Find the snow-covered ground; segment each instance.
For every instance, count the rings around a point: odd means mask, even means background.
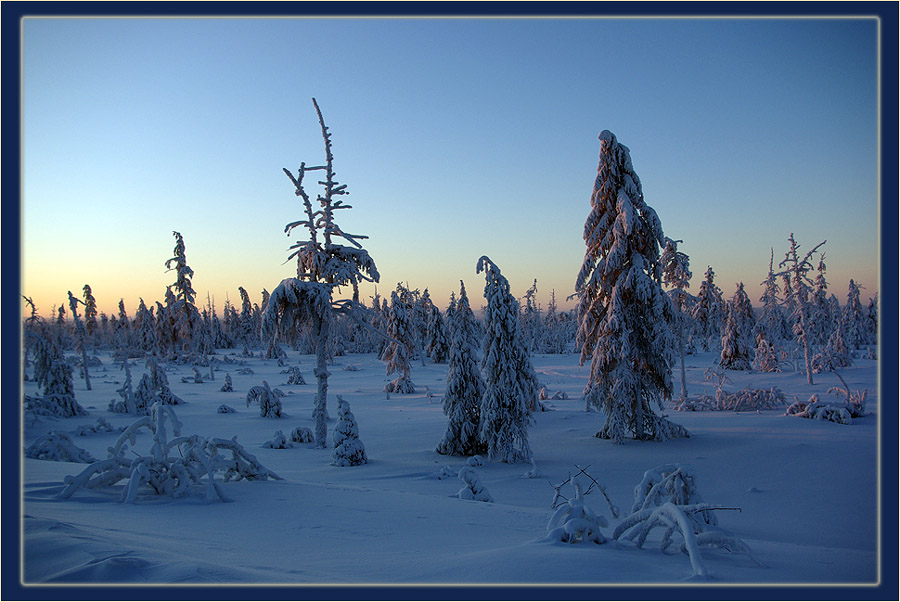
[[[144,490],[133,505],[118,503],[123,484],[106,491],[80,490],[69,499],[57,499],[65,476],[79,473],[87,465],[25,458],[23,464],[24,583],[33,583],[452,584],[679,584],[693,575],[688,555],[660,553],[658,530],[642,548],[615,542],[598,545],[545,541],[554,488],[579,466],[605,485],[610,499],[627,514],[644,471],[668,462],[692,465],[704,501],[737,510],[717,510],[720,525],[748,544],[754,556],[705,548],[701,555],[714,584],[870,584],[879,580],[877,361],[860,359],[841,373],[852,390],[868,389],[867,416],[848,425],[784,416],[784,409],[746,412],[666,412],[673,420],[689,429],[693,437],[660,443],[629,441],[622,446],[592,437],[604,420],[601,413],[586,412],[580,394],[588,374],[575,355],[533,357],[538,377],[551,393],[564,390],[569,399],[545,402],[549,411],[537,413],[528,434],[540,477],[523,477],[533,466],[486,462],[475,470],[494,501],[489,503],[458,499],[462,480],[436,477],[447,464],[455,475],[468,459],[442,456],[433,451],[447,427],[440,400],[446,385],[447,365],[412,363],[416,394],[384,396],[384,364],[373,355],[337,357],[332,365],[329,386],[329,444],[337,416],[336,394],[350,402],[369,461],[357,467],[332,466],[331,452],[303,444],[288,450],[264,448],[276,431],[313,426],[314,357],[288,352],[289,365],[299,364],[308,385],[290,385],[275,360],[245,359],[246,366],[220,363],[213,382],[181,383],[181,377],[194,374],[189,366],[168,366],[170,388],[187,403],[174,407],[185,433],[239,440],[262,464],[285,480],[227,482],[221,488],[232,501],[207,503],[201,490],[186,498],[157,497]],[[102,367],[92,369],[92,392],[76,377],[76,399],[90,412],[88,417],[40,420],[23,428],[26,446],[50,429],[70,431],[105,417],[115,428],[129,425],[135,418],[106,411],[125,375],[106,355]],[[766,374],[729,372],[728,389],[779,387],[792,402],[841,384],[832,374],[817,374],[814,387],[799,373]],[[282,398],[286,418],[264,418],[244,401],[248,389],[264,380],[288,394]],[[689,393],[713,392],[702,373],[714,360],[712,353],[687,357]],[[117,432],[72,437],[96,458],[104,458]],[[609,520],[608,536],[617,523],[601,493],[591,493],[586,504]],[[143,430],[133,447],[146,455],[152,442]],[[234,392],[220,392],[226,371],[232,376]],[[227,415],[215,411],[223,402],[238,411]],[[141,360],[133,371],[136,385],[144,368]],[[35,395],[35,383],[27,382],[24,392]],[[240,367],[252,368],[253,374],[238,374]]]

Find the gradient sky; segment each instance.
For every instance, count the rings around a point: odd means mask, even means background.
[[[365,244],[383,276],[379,291],[388,292],[400,281],[429,292],[442,309],[462,278],[477,308],[484,282],[474,271],[478,257],[487,254],[501,269],[518,297],[537,279],[542,304],[554,288],[560,305],[571,292],[584,255],[582,232],[597,166],[599,131],[609,128],[629,149],[648,204],[657,211],[667,236],[685,241],[680,248],[690,256],[695,293],[709,265],[727,298],[742,280],[756,304],[773,246],[778,264],[792,231],[805,250],[825,239],[830,290],[844,303],[850,277],[862,283],[864,300],[878,292],[878,224],[877,21],[873,19],[185,19],[27,19],[23,31],[23,115],[22,288],[44,315],[90,283],[102,311],[114,314],[120,297],[131,315],[139,302],[160,300],[176,276],[164,267],[174,248],[173,229],[182,233],[199,300],[239,301],[237,286],[246,287],[253,301],[297,271],[287,260],[289,244],[305,233],[286,238],[283,225],[302,216],[302,208],[281,168],[323,162],[323,147],[310,97],[316,97],[333,134],[336,176],[349,187],[352,210],[337,215],[343,229],[371,237]]]

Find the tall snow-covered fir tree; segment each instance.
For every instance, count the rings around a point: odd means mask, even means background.
[[[91,287],[86,283],[83,288],[84,318],[86,331],[88,336],[93,336],[95,330],[97,326],[97,321],[98,311],[96,301],[92,293]]]
[[[686,399],[688,395],[686,384],[686,378],[684,352],[684,333],[691,326],[688,312],[692,301],[692,296],[686,290],[690,285],[692,274],[689,267],[689,257],[683,252],[678,250],[678,244],[682,240],[675,240],[665,237],[665,245],[660,258],[662,269],[663,283],[671,289],[667,292],[675,304],[677,312],[677,334],[680,363],[681,388],[680,393],[681,399]]]
[[[524,296],[524,304],[519,316],[520,324],[520,333],[529,353],[537,353],[543,336],[543,324],[540,317],[540,313],[536,299],[537,289],[537,279],[535,279],[532,286],[527,290]]]
[[[827,282],[825,277],[826,267],[824,260],[826,254],[822,253],[819,259],[814,286],[810,301],[809,324],[811,341],[818,346],[826,344],[835,327],[834,318],[831,314],[831,306],[828,299]]]
[[[526,346],[520,335],[518,326],[519,304],[510,292],[509,284],[496,265],[484,255],[477,263],[477,273],[484,272],[486,281],[484,295],[487,302],[484,322],[485,334],[483,345],[483,369],[485,381],[485,390],[481,403],[480,439],[487,446],[487,454],[491,459],[512,463],[531,461],[533,455],[526,435],[532,412],[537,408],[538,384]]]
[[[738,292],[734,298],[725,304],[725,318],[722,337],[722,350],[720,354],[720,365],[726,369],[743,371],[751,369],[752,349],[749,337],[751,329],[746,328],[739,306]],[[743,285],[741,284],[738,291],[743,294]]]
[[[779,296],[780,290],[774,270],[774,250],[770,248],[770,260],[769,269],[766,280],[760,284],[765,287],[763,293],[759,300],[762,304],[761,312],[754,328],[753,334],[754,338],[761,334],[766,341],[773,344],[789,335],[787,323],[781,308]]]
[[[449,351],[450,344],[446,330],[446,323],[439,310],[432,302],[430,309],[426,339],[426,352],[431,358],[434,363],[445,363],[449,356]]]
[[[74,297],[71,291],[68,291],[69,301],[69,306],[73,316],[74,326],[74,332],[76,347],[76,351],[81,354],[83,375],[85,381],[87,391],[92,390],[89,371],[87,352],[87,331],[85,326],[81,321],[77,312],[77,304],[83,302]]]
[[[723,324],[725,303],[722,292],[714,282],[715,272],[708,266],[704,279],[699,288],[696,302],[692,308],[692,312],[697,334],[705,350],[710,350],[710,341],[721,339],[721,329]]]
[[[866,335],[865,320],[860,300],[860,286],[851,278],[848,287],[847,303],[844,307],[841,320],[843,325],[843,335],[845,343],[852,349],[859,349],[866,340]]]
[[[464,284],[460,281],[460,296],[458,301],[454,301],[454,311],[449,313],[447,322],[451,341],[450,346],[447,386],[443,401],[443,410],[448,419],[447,431],[435,450],[440,454],[469,456],[487,452],[487,447],[479,438],[481,403],[485,387],[479,366],[477,349],[479,344],[474,327],[475,317],[470,307]]]
[[[874,296],[869,299],[865,314],[865,321],[864,321],[867,343],[873,345],[878,343],[878,292]]]
[[[645,203],[639,179],[633,168],[629,150],[607,129],[601,132],[598,170],[591,198],[591,210],[584,225],[585,258],[575,284],[579,326],[576,343],[581,348],[581,364],[590,359],[590,371],[584,394],[588,403],[606,412],[606,422],[596,435],[622,444],[628,434],[637,439],[663,440],[689,436],[685,429],[654,412],[652,403],[662,406],[662,400],[671,398],[673,389],[670,364],[675,342],[672,326],[676,319],[676,309],[671,299],[662,289],[660,250],[665,244],[662,227],[655,211]]]
[[[386,374],[399,374],[396,378],[385,386],[384,391],[388,393],[410,394],[415,392],[415,388],[410,378],[411,367],[410,362],[414,352],[415,340],[415,335],[408,305],[402,299],[398,292],[402,287],[398,284],[398,290],[392,291],[390,311],[387,321],[387,333],[391,338],[381,356],[382,361],[386,362]]]
[[[309,239],[292,244],[288,260],[297,258],[297,277],[284,279],[271,293],[263,318],[262,331],[265,340],[277,335],[292,337],[304,325],[309,328],[315,342],[317,391],[314,410],[316,447],[325,448],[327,443],[326,411],[328,376],[327,368],[329,332],[338,312],[354,317],[365,308],[360,305],[358,286],[361,281],[377,282],[380,278],[375,263],[359,241],[367,237],[346,233],[335,221],[335,211],[351,208],[340,198],[350,193],[336,179],[334,169],[331,136],[315,98],[312,99],[318,119],[325,148],[325,165],[310,166],[301,163],[296,177],[287,169],[283,170],[294,186],[296,195],[302,199],[305,217],[285,226],[286,235],[299,226],[307,228]],[[324,172],[324,179],[318,181],[324,190],[316,197],[319,207],[315,209],[304,184],[305,174],[315,171]],[[352,286],[353,294],[350,300],[333,300],[334,290],[343,286]],[[344,239],[350,246],[338,244],[337,239]]]
[[[790,287],[785,292],[787,301],[794,311],[793,320],[793,331],[804,350],[804,358],[808,384],[813,385],[812,355],[809,328],[810,298],[814,284],[807,274],[813,269],[810,260],[813,255],[826,241],[819,243],[801,258],[798,253],[800,245],[796,241],[792,232],[789,237],[790,248],[786,253],[785,258],[778,266],[784,270],[780,273]]]
[[[184,240],[179,232],[173,231],[176,242],[173,252],[173,257],[166,261],[166,268],[176,271],[176,281],[173,285],[176,303],[174,309],[175,330],[177,334],[173,349],[176,355],[181,354],[190,354],[194,349],[194,343],[195,332],[199,325],[199,313],[195,304],[196,294],[190,282],[195,272],[187,265]]]

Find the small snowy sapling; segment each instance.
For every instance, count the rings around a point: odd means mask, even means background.
[[[334,430],[333,438],[334,442],[333,457],[333,464],[337,466],[355,466],[368,463],[365,448],[359,437],[359,430],[354,416],[350,409],[349,403],[337,395],[338,405],[338,422]]]

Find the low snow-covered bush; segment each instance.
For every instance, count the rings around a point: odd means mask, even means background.
[[[474,467],[483,467],[485,463],[481,456],[476,454],[467,459],[467,465]]]
[[[541,387],[538,397],[539,401],[552,400],[564,400],[568,399],[568,395],[563,391],[557,391],[550,395],[545,387]]]
[[[232,413],[236,413],[235,409],[225,404],[221,404],[217,409],[217,413],[224,414]]]
[[[606,518],[601,515],[595,514],[591,508],[585,504],[584,498],[585,492],[591,485],[586,486],[580,475],[571,481],[575,490],[574,498],[559,506],[547,524],[547,539],[556,540],[569,543],[583,543],[592,542],[598,544],[606,543],[607,539],[600,530],[609,526]]]
[[[282,449],[292,448],[293,444],[288,439],[281,430],[277,430],[274,435],[273,439],[263,444],[263,448]]]
[[[314,437],[313,433],[311,429],[306,427],[296,427],[291,433],[291,441],[298,443],[314,443]]]
[[[58,497],[69,498],[79,489],[105,489],[127,480],[119,501],[131,503],[135,502],[140,492],[148,489],[159,495],[169,495],[177,498],[189,495],[195,487],[203,487],[204,476],[207,501],[217,499],[228,501],[215,477],[221,470],[224,482],[243,479],[251,480],[282,479],[277,475],[263,466],[237,442],[236,437],[231,439],[205,438],[198,435],[180,436],[182,426],[172,407],[157,401],[151,406],[149,415],[141,417],[127,428],[108,451],[107,459],[94,462],[78,475],[64,477],[65,486]],[[150,430],[153,442],[147,456],[129,452],[128,444],[134,445],[138,432],[142,429]],[[175,439],[168,439],[166,421],[171,422]],[[223,457],[219,451],[231,452],[231,458]]]
[[[33,442],[31,446],[25,449],[25,457],[46,460],[66,462],[89,463],[96,461],[87,451],[78,447],[72,440],[68,433],[60,431],[50,431]]]
[[[281,372],[289,374],[287,384],[290,385],[305,385],[306,382],[298,366],[292,366],[289,370]]]
[[[459,499],[487,502],[493,502],[493,498],[481,482],[477,473],[473,467],[466,465],[461,468],[458,473],[458,478],[465,483],[465,486],[459,490],[458,495]]]
[[[222,392],[229,392],[233,391],[233,386],[231,377],[229,372],[225,374],[224,383],[220,390]]]
[[[852,424],[852,416],[850,411],[846,404],[829,402],[820,400],[818,394],[813,394],[807,402],[796,401],[787,408],[786,415],[819,420],[823,420],[848,425]]]
[[[246,398],[247,408],[254,404],[258,404],[260,408],[260,416],[265,417],[279,418],[282,417],[282,404],[280,398],[279,391],[271,389],[266,381],[262,381],[262,384],[252,387],[249,391]]]
[[[104,417],[99,417],[94,425],[82,425],[76,428],[73,432],[74,435],[79,436],[86,436],[98,433],[107,433],[124,430],[123,428],[114,428]]]
[[[368,463],[364,445],[359,438],[359,432],[355,418],[350,409],[349,403],[337,395],[338,405],[338,422],[334,430],[333,464],[337,466],[355,466]]]

